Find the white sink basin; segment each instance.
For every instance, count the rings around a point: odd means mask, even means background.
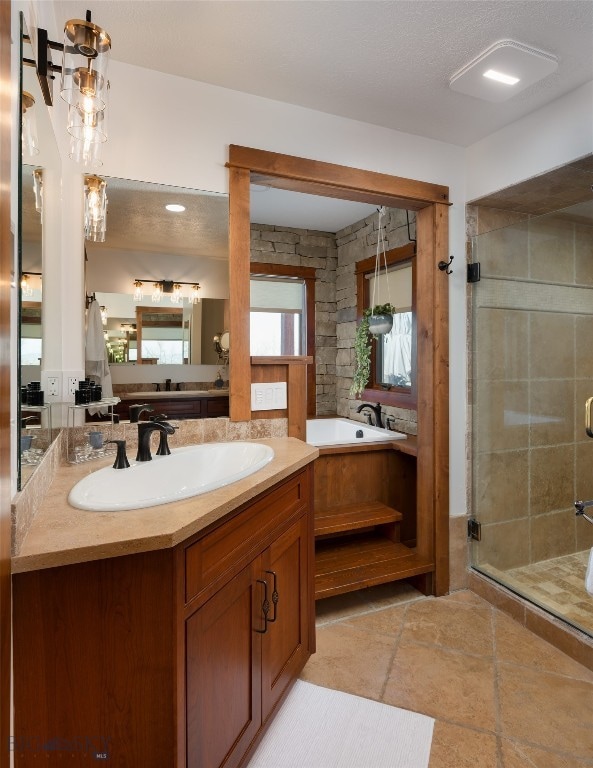
[[[135,462],[125,469],[104,468],[90,474],[77,483],[70,492],[68,500],[72,506],[89,511],[115,511],[145,508],[202,494],[229,484],[248,476],[262,468],[274,458],[274,450],[262,443],[238,442],[210,443],[173,449],[170,456],[154,456],[150,462]]]

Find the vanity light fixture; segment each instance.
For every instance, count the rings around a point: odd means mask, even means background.
[[[184,302],[184,298],[182,291],[182,286],[188,285],[192,287],[187,301],[192,304],[199,303],[200,299],[199,293],[200,289],[200,284],[195,282],[175,281],[165,279],[157,281],[144,278],[144,279],[134,279],[134,291],[133,298],[135,302],[142,301],[144,297],[143,290],[143,283],[153,282],[153,291],[151,297],[152,302],[159,304],[164,295],[170,296],[171,303],[175,304]]]
[[[107,205],[106,184],[105,180],[97,176],[93,175],[91,176],[85,176],[85,182],[84,191],[85,199],[84,222],[84,234],[86,239],[95,242],[104,242],[106,231]]]
[[[36,29],[37,51],[36,59],[22,59],[25,64],[35,67],[45,103],[49,106],[53,106],[53,81],[57,72],[61,73],[60,94],[69,106],[67,128],[72,138],[70,157],[88,167],[100,164],[100,147],[107,137],[106,132],[105,114],[109,84],[107,72],[112,40],[106,31],[91,21],[91,12],[87,10],[85,20],[72,19],[66,22],[64,29],[64,43],[59,43],[49,40],[47,30],[40,28]],[[51,50],[62,51],[62,66],[54,64],[51,59]],[[32,37],[24,36],[30,43]]]
[[[41,283],[42,273],[40,272],[23,272],[21,275],[20,287],[21,289],[21,298],[29,298],[34,295],[34,291],[30,281],[31,276],[39,277]]]
[[[36,168],[33,172],[33,188],[35,200],[35,208],[38,213],[42,214],[43,206],[43,168]]]
[[[37,128],[35,110],[35,98],[28,92],[23,90],[21,99],[22,141],[22,152],[24,156],[32,157],[39,154],[39,150]]]
[[[23,273],[21,279],[20,283],[21,293],[22,298],[30,298],[33,294],[33,290],[30,284],[29,280],[29,276],[27,273]]]

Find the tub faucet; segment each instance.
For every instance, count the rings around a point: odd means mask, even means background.
[[[366,403],[363,403],[357,408],[356,412],[361,413],[364,409],[368,409],[374,413],[374,426],[384,428],[382,417],[382,412],[380,402],[374,405]]]
[[[138,449],[136,459],[137,462],[149,461],[153,458],[150,451],[150,437],[153,431],[159,431],[161,435],[161,440],[159,446],[158,455],[168,455],[170,452],[167,441],[167,435],[174,434],[175,429],[172,425],[165,421],[150,421],[146,422],[142,422],[138,424]]]
[[[170,378],[169,378],[165,380],[165,391],[171,391],[171,383],[172,383]]]

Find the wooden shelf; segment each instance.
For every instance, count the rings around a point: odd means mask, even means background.
[[[321,536],[334,533],[340,533],[362,528],[401,521],[403,515],[396,510],[377,501],[371,501],[339,506],[325,510],[315,510],[315,536]]]
[[[315,600],[378,584],[431,572],[434,568],[434,564],[422,558],[413,550],[400,543],[394,542],[377,533],[355,535],[338,540],[316,542],[316,555]]]

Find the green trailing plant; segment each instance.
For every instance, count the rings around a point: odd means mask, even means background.
[[[369,328],[369,317],[379,315],[392,314],[396,311],[391,303],[380,305],[376,305],[363,311],[363,316],[356,330],[354,343],[355,361],[355,369],[350,391],[351,396],[359,396],[365,389],[370,377],[370,364],[372,343],[372,339]]]

